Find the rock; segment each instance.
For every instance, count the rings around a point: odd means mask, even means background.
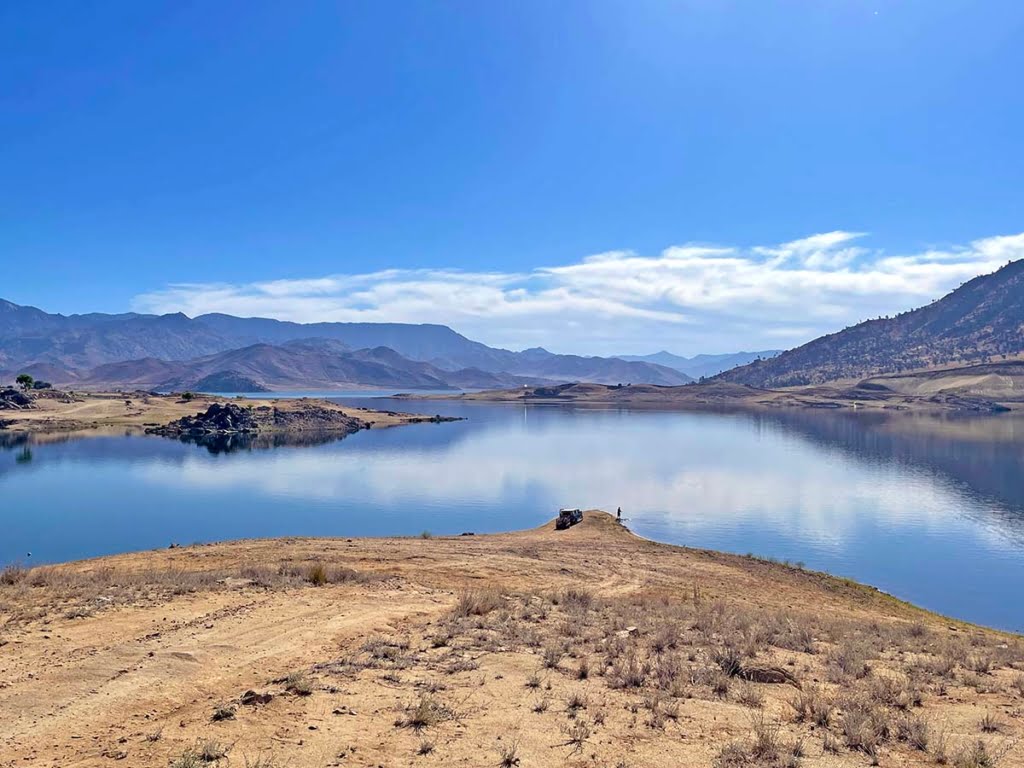
[[[800,689],[801,685],[797,679],[790,673],[786,670],[779,667],[745,667],[741,666],[736,673],[736,676],[751,682],[770,684],[788,684]]]
[[[25,410],[35,408],[33,400],[28,394],[12,388],[0,390],[0,410]]]
[[[267,693],[258,693],[252,690],[248,690],[243,693],[239,701],[243,705],[247,705],[252,706],[260,704],[268,704],[273,698],[273,694]]]
[[[161,427],[146,429],[147,433],[173,436],[185,435],[221,434],[253,432],[258,430],[257,420],[249,410],[233,403],[214,403],[208,407],[207,411],[191,417],[184,417]]]
[[[164,426],[148,428],[147,433],[167,436],[200,438],[207,436],[253,435],[262,431],[283,432],[352,433],[369,427],[368,423],[347,415],[342,411],[313,404],[304,404],[299,407],[284,409],[267,406],[255,408],[241,406],[235,403],[214,403],[204,412],[174,421]]]

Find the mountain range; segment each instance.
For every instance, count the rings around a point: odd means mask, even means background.
[[[353,350],[334,340],[312,339],[289,342],[278,346],[260,343],[186,361],[168,361],[152,358],[104,364],[76,375],[65,383],[93,389],[129,386],[133,388],[156,390],[240,391],[250,392],[292,388],[323,389],[369,386],[399,389],[461,389],[506,388],[539,383],[546,380],[467,369],[444,371],[428,363],[409,360],[387,347]]]
[[[263,389],[374,387],[401,388],[493,388],[566,381],[679,385],[693,380],[676,369],[648,362],[554,354],[539,347],[518,352],[495,348],[473,341],[443,325],[382,323],[326,323],[304,324],[260,318],[240,318],[217,313],[190,318],[183,314],[151,315],[137,313],[60,315],[0,300],[0,377],[11,378],[22,371],[55,383],[86,387],[123,386],[241,390],[241,386],[218,386],[230,383]]]
[[[1024,259],[1008,264],[994,273],[977,277],[929,305],[889,318],[870,320],[836,333],[821,337],[770,359],[758,361],[718,374],[716,380],[762,387],[782,387],[814,384],[929,368],[1001,360],[1024,353]]]
[[[994,273],[977,277],[928,305],[893,317],[870,320],[787,351],[768,350],[686,358],[663,352],[645,356],[593,357],[554,354],[540,347],[517,352],[489,347],[442,325],[382,323],[298,323],[209,313],[192,319],[184,315],[106,314],[58,315],[0,300],[0,381],[23,371],[55,383],[89,387],[193,388],[220,391],[251,389],[378,387],[409,389],[491,389],[570,382],[682,385],[707,376],[716,381],[774,388],[863,379],[880,375],[1012,359],[1024,353],[1024,260],[1010,263]]]
[[[750,363],[759,359],[767,359],[779,355],[783,350],[774,349],[755,352],[742,352],[719,354],[700,354],[687,358],[663,351],[647,355],[619,355],[619,359],[635,362],[646,362],[671,368],[681,372],[695,379],[710,377],[727,370]]]

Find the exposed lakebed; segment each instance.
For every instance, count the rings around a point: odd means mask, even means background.
[[[622,508],[631,528],[641,535],[668,542],[775,557],[862,581],[934,610],[1006,629],[1024,629],[1024,609],[1018,599],[1024,582],[1024,420],[1011,416],[945,418],[785,410],[727,414],[636,411],[429,401],[352,400],[357,405],[466,417],[465,421],[361,431],[342,440],[332,435],[196,441],[150,436],[110,436],[63,440],[58,437],[0,436],[0,561],[49,562],[181,543],[250,537],[305,535],[352,536],[478,533],[535,526],[551,518],[559,506]]]

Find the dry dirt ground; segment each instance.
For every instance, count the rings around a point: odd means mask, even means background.
[[[542,528],[509,534],[439,538],[256,540],[176,548],[26,570],[9,568],[0,575],[0,766],[264,766],[417,766],[592,766],[614,768],[705,766],[1024,765],[1024,648],[1019,638],[943,619],[853,583],[760,560],[657,544],[636,537],[605,513],[593,511],[569,531]]]
[[[214,402],[225,402],[225,398],[206,395],[196,395],[189,401],[174,395],[150,395],[143,393],[75,393],[69,396],[54,392],[44,396],[38,396],[31,410],[0,411],[0,420],[10,422],[7,428],[12,431],[53,432],[70,433],[91,433],[142,429],[146,427],[162,426],[185,416],[191,416],[206,409]],[[375,427],[392,426],[423,418],[409,415],[358,408],[344,407],[326,400],[287,398],[245,398],[244,404],[255,408],[270,406],[285,410],[298,410],[309,405],[313,405],[339,411],[370,423]]]

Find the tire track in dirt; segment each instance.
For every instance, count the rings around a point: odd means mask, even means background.
[[[436,605],[411,589],[354,597],[352,589],[341,586],[289,593],[219,593],[142,610],[120,611],[90,618],[23,661],[21,670],[0,693],[0,745],[3,756],[31,760],[35,749],[45,746],[49,754],[60,754],[59,765],[68,766],[90,761],[121,738],[190,720],[208,720],[214,704],[267,684],[271,680],[333,656],[344,639],[379,632],[398,619],[430,615],[429,606]],[[179,617],[170,624],[157,616]]]

